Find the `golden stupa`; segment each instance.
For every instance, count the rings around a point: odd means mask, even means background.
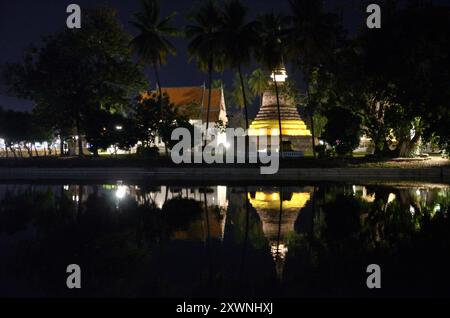
[[[285,85],[287,74],[285,66],[281,66],[272,73],[269,88],[263,94],[263,98],[261,107],[255,119],[249,127],[249,135],[258,137],[263,136],[279,136],[279,126],[277,102],[276,94],[273,86],[276,78],[279,89],[280,115],[281,119],[281,126],[283,142],[289,142],[294,150],[303,151],[307,151],[311,149],[311,132],[300,116],[296,107],[288,96],[283,93],[283,85]],[[270,142],[270,137],[268,141]]]

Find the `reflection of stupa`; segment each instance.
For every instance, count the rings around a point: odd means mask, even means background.
[[[254,193],[249,193],[248,196],[250,203],[256,210],[261,220],[264,234],[271,246],[271,252],[276,264],[276,270],[281,279],[285,259],[288,249],[286,245],[287,235],[295,230],[294,226],[301,209],[305,207],[311,196],[310,192],[283,192],[282,212],[280,216],[280,192],[258,192]]]
[[[286,68],[282,66],[271,74],[270,88],[264,92],[263,97],[262,105],[255,119],[250,126],[249,131],[249,136],[261,136],[265,135],[270,136],[279,136],[279,127],[277,101],[273,80],[276,78],[279,89],[280,115],[281,115],[283,142],[287,142],[291,144],[292,150],[305,152],[311,149],[311,133],[297,111],[296,106],[285,92],[284,86],[286,81],[287,76]]]

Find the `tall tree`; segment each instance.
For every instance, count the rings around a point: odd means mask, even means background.
[[[290,26],[288,29],[288,38],[287,42],[289,57],[302,71],[304,80],[306,82],[307,100],[309,105],[309,86],[311,78],[311,74],[315,67],[325,64],[330,64],[333,59],[333,52],[339,37],[339,29],[336,16],[328,13],[324,13],[323,0],[289,0],[292,14],[289,18]],[[314,109],[309,107],[309,111],[311,119],[311,123],[313,154],[316,158],[315,146],[314,121]]]
[[[238,108],[240,110],[244,109],[246,104],[250,104],[253,102],[253,98],[252,93],[249,87],[247,78],[246,74],[243,74],[242,77],[244,80],[244,88],[245,92],[243,92],[243,88],[241,82],[241,76],[236,71],[232,86],[231,97],[231,98],[233,102]],[[246,99],[244,103],[244,97],[244,95]]]
[[[83,28],[72,30],[67,29],[47,39],[39,49],[33,49],[28,52],[24,62],[20,64],[9,65],[6,70],[7,80],[11,87],[17,94],[35,101],[36,105],[34,112],[44,119],[53,129],[57,129],[70,135],[74,132],[79,136],[78,141],[79,155],[83,156],[82,140],[81,136],[92,130],[88,126],[100,111],[117,112],[123,111],[129,103],[129,97],[147,85],[141,67],[132,60],[132,55],[129,46],[130,38],[118,21],[115,10],[107,8],[98,8],[87,12],[84,18]]]
[[[259,41],[259,45],[256,54],[258,60],[266,67],[269,72],[272,72],[276,96],[278,117],[280,150],[281,156],[283,153],[282,123],[279,94],[279,88],[277,78],[277,73],[281,68],[283,64],[283,55],[285,51],[285,42],[283,41],[284,31],[285,33],[284,17],[278,14],[271,13],[260,16],[257,21],[257,30]]]
[[[261,69],[257,68],[259,69],[254,70],[250,76],[249,79],[249,85],[250,89],[255,96],[259,96],[260,100],[260,107],[262,107],[263,95],[265,91],[269,88],[269,83],[267,74]]]
[[[219,70],[222,63],[223,57],[220,36],[220,27],[222,20],[222,15],[220,9],[214,0],[206,0],[200,8],[192,15],[191,19],[196,24],[188,25],[185,31],[186,35],[190,40],[188,48],[190,59],[196,58],[200,69],[205,70],[208,74],[208,98],[207,107],[206,130],[207,132],[209,128],[209,119],[212,95],[213,81],[212,74],[214,70]],[[206,145],[206,137],[205,139],[205,147]]]
[[[247,8],[238,0],[229,0],[224,4],[223,15],[223,19],[220,32],[221,32],[221,45],[223,46],[224,60],[226,65],[237,71],[242,89],[243,98],[242,98],[245,114],[246,128],[249,128],[248,106],[245,86],[246,86],[242,70],[242,66],[250,62],[251,60],[253,51],[257,44],[257,39],[255,29],[255,22],[248,22],[247,18],[248,14]]]
[[[170,42],[168,38],[179,34],[178,30],[171,24],[173,19],[176,14],[175,12],[165,17],[161,17],[161,8],[158,0],[141,0],[141,11],[134,14],[134,20],[130,22],[140,33],[132,39],[131,44],[143,62],[148,63],[153,67],[159,92],[159,98],[162,99],[162,89],[159,71],[161,65],[166,63],[168,55],[176,55],[176,47]]]

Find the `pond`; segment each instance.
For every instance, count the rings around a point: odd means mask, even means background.
[[[236,296],[289,298],[296,297],[367,297],[450,296],[450,226],[449,222],[450,184],[361,184],[323,183],[295,185],[172,185],[134,184],[118,181],[111,184],[0,184],[0,297],[217,297]],[[68,264],[78,264],[81,269],[82,289],[67,289]],[[369,289],[366,284],[369,264],[378,264],[381,270],[381,289]]]

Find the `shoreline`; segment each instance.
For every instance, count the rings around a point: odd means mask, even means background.
[[[418,168],[297,168],[281,168],[277,174],[271,175],[260,175],[260,168],[245,168],[239,167],[221,168],[217,167],[191,168],[186,167],[170,168],[140,168],[130,167],[116,168],[112,167],[108,168],[95,167],[87,168],[38,168],[29,167],[25,168],[0,168],[0,181],[13,181],[78,180],[90,181],[113,180],[159,181],[202,182],[230,182],[247,181],[276,182],[287,181],[291,182],[314,181],[411,181],[450,183],[450,167]]]

